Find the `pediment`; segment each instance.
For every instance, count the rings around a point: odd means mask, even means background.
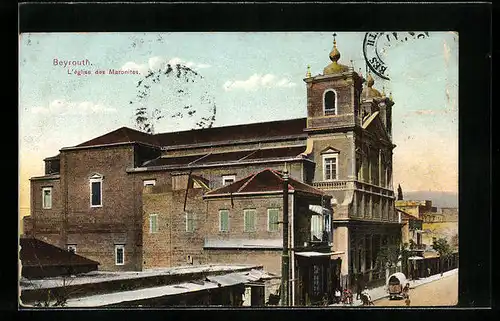
[[[384,140],[388,142],[391,142],[391,138],[390,138],[380,117],[380,115],[378,111],[368,117],[364,122],[362,127],[372,134],[376,137],[380,139]]]
[[[103,175],[98,173],[94,173],[93,175],[88,178],[91,179],[103,179],[104,176]]]
[[[327,147],[320,152],[320,154],[327,154],[340,153],[340,150],[337,149],[330,146]]]

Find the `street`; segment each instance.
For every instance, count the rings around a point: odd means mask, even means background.
[[[410,296],[411,302],[410,306],[455,306],[458,302],[458,273],[453,274],[453,275],[422,285],[410,290],[409,294]],[[405,300],[389,300],[389,298],[384,298],[374,302],[375,306],[406,306]]]

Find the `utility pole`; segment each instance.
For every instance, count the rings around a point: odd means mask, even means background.
[[[288,236],[288,226],[289,222],[288,217],[288,188],[289,178],[287,169],[285,168],[283,176],[283,245],[282,262],[282,266],[281,303],[282,306],[288,306],[289,304],[289,261]]]

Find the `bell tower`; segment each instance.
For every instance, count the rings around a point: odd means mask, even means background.
[[[327,129],[340,128],[346,126],[354,126],[357,118],[363,79],[355,72],[353,68],[339,63],[341,55],[337,47],[336,38],[336,34],[334,34],[333,47],[329,55],[331,63],[324,68],[322,74],[312,76],[308,66],[308,71],[304,80],[307,87],[307,126],[306,131],[314,131]]]

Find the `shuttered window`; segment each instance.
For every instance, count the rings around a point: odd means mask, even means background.
[[[224,232],[228,232],[229,230],[229,211],[227,210],[220,210],[219,213],[219,231]]]
[[[271,232],[277,232],[279,229],[278,220],[279,222],[279,210],[277,209],[268,209],[268,231]]]
[[[244,212],[244,232],[255,232],[256,230],[256,210],[254,209],[245,209]]]
[[[158,231],[158,218],[157,214],[151,214],[150,217],[150,233],[157,233]]]

